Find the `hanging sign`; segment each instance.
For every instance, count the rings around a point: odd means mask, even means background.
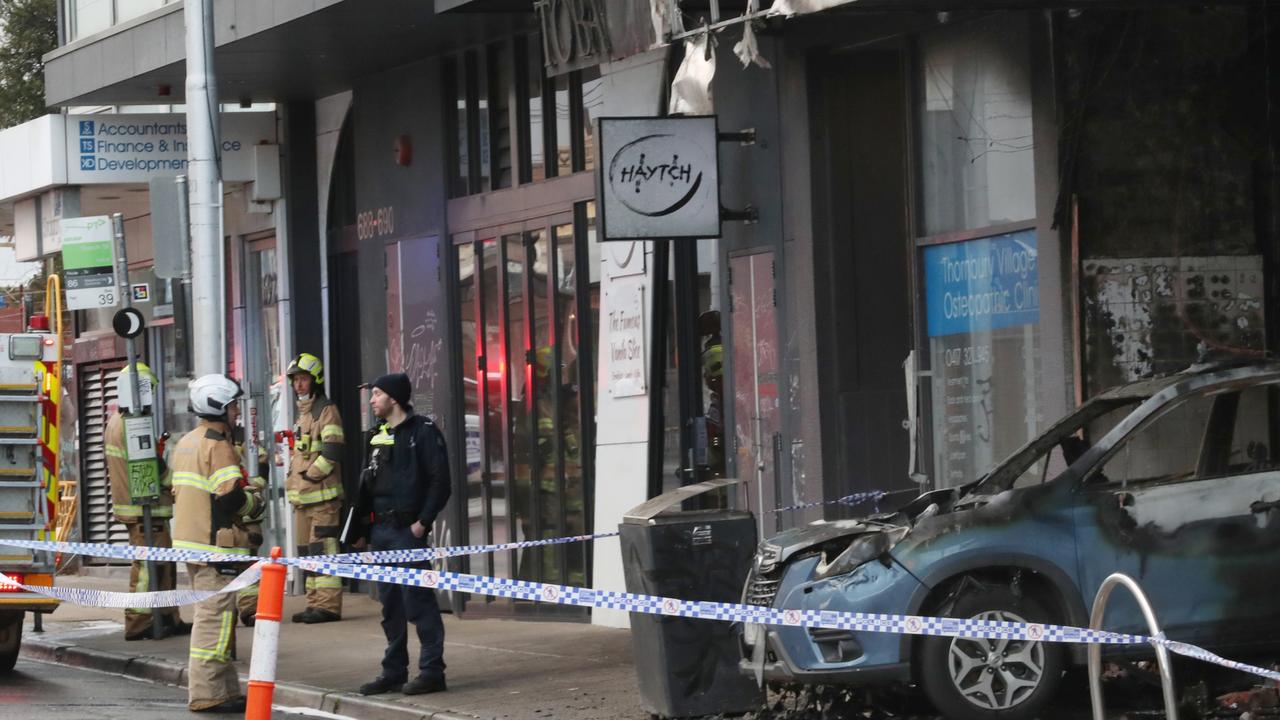
[[[80,310],[113,307],[118,303],[115,269],[115,245],[111,219],[107,216],[91,216],[87,217],[61,219],[60,224],[67,310]]]
[[[598,165],[601,205],[600,220],[603,240],[621,240],[718,238],[721,233],[721,213],[718,170],[718,130],[716,116],[601,118],[599,122],[600,158]]]

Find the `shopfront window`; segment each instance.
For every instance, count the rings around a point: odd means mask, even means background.
[[[1025,16],[1013,13],[944,27],[920,37],[916,79],[919,138],[919,220],[918,261],[923,288],[930,386],[934,485],[947,488],[973,481],[1036,434],[1039,428],[1040,320],[1032,118],[1032,95],[1028,22]]]
[[[588,329],[597,322],[598,283],[578,272],[590,254],[586,244],[594,242],[593,211],[584,203],[575,212],[454,237],[461,348],[476,348],[477,362],[463,380],[463,413],[467,419],[467,488],[469,543],[477,544],[548,538],[588,532],[588,478],[591,426],[590,354]],[[561,583],[585,583],[589,548],[549,547],[485,556],[498,576]]]
[[[1035,217],[1030,54],[1025,17],[1013,13],[945,28],[921,37],[919,71],[921,188],[923,234],[930,236],[1027,220]]]
[[[456,107],[449,110],[449,157],[451,197],[460,197],[510,187],[515,177],[522,184],[589,170],[594,167],[594,122],[603,109],[603,82],[597,69],[588,68],[552,78],[545,77],[541,41],[535,36],[514,38],[448,57],[442,65],[447,96]]]

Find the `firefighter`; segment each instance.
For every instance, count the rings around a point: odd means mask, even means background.
[[[235,400],[243,393],[236,382],[218,373],[200,377],[189,384],[190,408],[201,419],[197,427],[181,439],[172,452],[171,468],[175,505],[174,548],[249,556],[249,537],[244,525],[259,521],[265,505],[260,495],[248,488],[230,434],[240,414]],[[196,604],[190,643],[188,677],[189,710],[196,712],[244,712],[246,702],[240,691],[237,672],[230,662],[234,645],[235,600],[230,594],[220,593]],[[191,563],[187,563],[194,590],[219,591],[247,567],[249,563]]]
[[[723,349],[720,327],[720,313],[716,311],[707,311],[699,317],[700,332],[703,338],[703,351],[700,357],[706,394],[706,416],[708,441],[707,456],[708,470],[712,478],[721,478],[726,476],[726,459],[724,449],[723,375],[724,365]]]
[[[111,415],[104,432],[104,444],[114,517],[128,528],[130,546],[145,546],[146,540],[142,506],[134,502],[128,488],[128,460],[124,416],[134,408],[130,367],[126,367],[116,377],[118,412]],[[162,491],[159,499],[152,508],[152,546],[162,548],[171,547],[169,521],[173,514],[173,499],[170,490],[170,476],[160,458]],[[129,642],[152,637],[153,608],[127,608],[125,612],[125,637]],[[159,608],[163,628],[161,638],[179,634],[189,634],[191,625],[182,621],[176,607]],[[138,362],[141,408],[150,408],[157,378],[146,364]],[[130,570],[130,591],[136,593],[149,591],[148,563],[135,559]],[[173,590],[176,586],[176,565],[172,562],[154,562],[158,590]]]
[[[256,583],[237,592],[237,608],[239,616],[245,626],[253,627],[256,620],[256,611],[260,585]],[[258,474],[248,477],[248,486],[260,496],[266,499],[269,471],[266,450],[259,444],[257,448],[258,466]],[[244,529],[248,532],[250,553],[254,555],[258,554],[264,538],[262,524],[258,522],[244,525]],[[238,457],[244,457],[245,430],[243,426],[233,427],[233,437]]]
[[[299,543],[298,556],[338,554],[343,486],[339,461],[344,441],[342,421],[336,405],[323,392],[323,366],[318,357],[303,352],[289,366],[286,372],[297,399],[297,423],[295,429],[295,446],[291,456],[286,488],[287,496],[294,508],[295,532]],[[307,608],[291,617],[293,622],[312,624],[341,620],[343,587],[340,577],[306,573]]]

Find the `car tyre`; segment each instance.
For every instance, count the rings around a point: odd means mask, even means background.
[[[937,711],[951,720],[1032,720],[1039,717],[1060,687],[1067,660],[1065,649],[1060,643],[939,637],[929,637],[922,640],[918,668],[920,686]],[[1016,596],[1008,587],[986,586],[962,592],[945,614],[951,617],[1027,623],[1051,623],[1056,621],[1041,602],[1026,594]]]

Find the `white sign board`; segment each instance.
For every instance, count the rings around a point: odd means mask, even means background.
[[[153,421],[151,416],[125,418],[127,446],[127,457],[129,461],[156,459],[156,451],[153,426]]]
[[[600,158],[598,163],[601,206],[600,220],[603,240],[629,240],[720,237],[721,218],[718,169],[718,129],[715,115],[659,118],[601,118],[599,122]]]
[[[77,218],[67,218],[60,221],[67,309],[74,310],[114,307],[118,301],[117,285],[115,273],[115,244],[111,218],[107,216],[92,216]]]
[[[188,144],[186,116],[179,114],[95,114],[66,116],[67,184],[122,183],[147,183],[152,177],[188,174]],[[229,181],[254,181],[254,147],[261,143],[276,143],[276,124],[275,113],[224,113],[220,118],[223,179]]]
[[[643,275],[615,279],[609,289],[607,327],[608,357],[608,389],[613,397],[624,397],[644,395],[647,391],[645,328],[645,284]]]

